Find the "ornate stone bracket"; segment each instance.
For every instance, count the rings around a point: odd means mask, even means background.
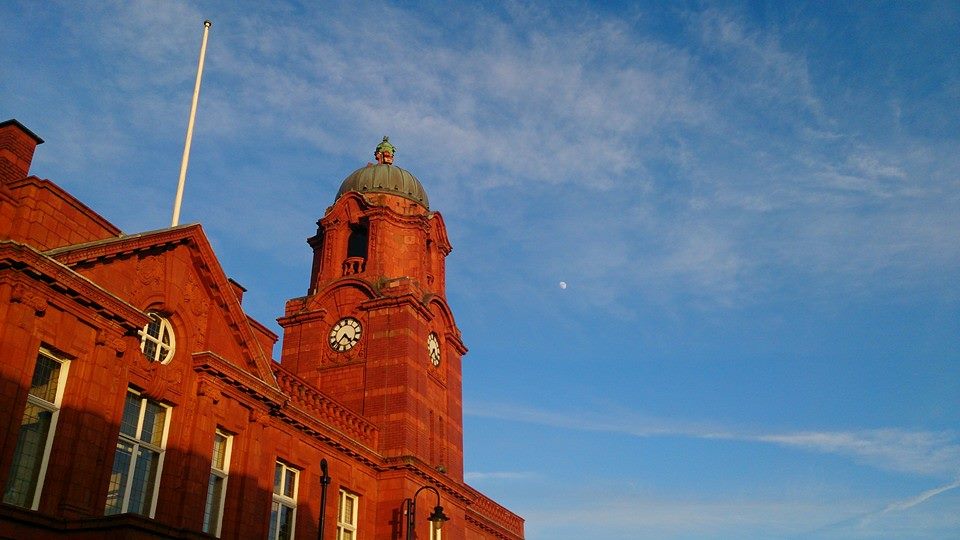
[[[17,283],[13,288],[11,296],[11,303],[20,303],[32,308],[36,316],[40,317],[44,316],[49,303],[46,298],[29,289],[21,283]]]

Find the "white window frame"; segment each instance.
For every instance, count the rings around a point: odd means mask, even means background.
[[[294,540],[297,512],[297,501],[299,486],[299,478],[300,470],[280,460],[275,461],[274,476],[276,476],[276,471],[277,467],[281,467],[280,484],[278,487],[275,480],[271,509],[271,525],[274,524],[273,516],[275,511],[277,516],[276,526],[276,530],[270,530],[268,534],[270,535],[269,540],[279,540],[281,529],[279,525],[279,519],[281,514],[280,507],[285,507],[291,510],[291,527],[289,533],[289,538]],[[287,485],[288,472],[293,472],[293,479],[294,485],[292,490],[292,496],[284,495]]]
[[[344,489],[339,489],[336,540],[344,540],[346,532],[352,533],[351,539],[356,540],[357,536],[359,508],[359,495],[350,492]],[[352,515],[344,519],[344,503],[346,499],[352,500]]]
[[[229,476],[233,439],[232,435],[218,428],[215,433],[213,453],[211,457],[211,478],[216,477],[222,480],[222,485],[220,491],[219,501],[211,501],[212,493],[208,491],[204,509],[204,532],[220,537],[225,504],[225,498]],[[218,468],[215,461],[215,455],[217,437],[224,437],[224,447],[223,468]],[[208,510],[213,517],[208,519]]]
[[[154,518],[162,474],[172,412],[172,407],[157,401],[148,398],[132,388],[128,388],[124,398],[124,409],[126,405],[126,396],[132,394],[140,398],[136,431],[136,438],[131,437],[120,430],[118,434],[118,446],[122,440],[132,446],[131,458],[126,472],[124,493],[120,509],[116,514],[128,513],[137,459],[140,447],[145,448],[158,454],[156,473],[153,483],[153,491],[149,511],[143,515]],[[160,447],[139,438],[143,436],[143,424],[148,402],[154,403],[165,409]]]
[[[168,364],[173,358],[176,347],[175,333],[169,320],[156,313],[151,312],[147,314],[151,320],[138,333],[141,338],[140,348],[142,353],[152,362],[158,362],[162,364]],[[156,336],[151,331],[151,326],[156,322]],[[146,350],[148,343],[152,345],[153,351],[149,352]],[[164,336],[169,337],[169,343],[164,342]]]
[[[28,392],[26,405],[32,405],[52,413],[45,440],[33,495],[30,504],[30,510],[38,509],[43,486],[48,466],[65,388],[70,361],[58,356],[48,349],[41,347],[38,353],[34,371],[35,374],[41,356],[60,364],[60,370],[57,380],[57,387],[53,403],[47,400]],[[3,499],[6,503],[6,486]],[[8,483],[12,480],[12,476],[7,479]],[[25,408],[23,415],[27,414]]]

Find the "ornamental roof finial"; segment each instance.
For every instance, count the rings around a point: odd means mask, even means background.
[[[374,155],[379,164],[392,164],[396,149],[389,141],[389,136],[384,136],[382,141],[376,147]]]

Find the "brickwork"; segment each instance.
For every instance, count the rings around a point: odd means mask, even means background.
[[[414,456],[462,481],[462,409],[459,364],[461,355],[466,351],[459,339],[460,334],[444,301],[443,260],[450,250],[441,217],[404,198],[388,194],[362,195],[350,192],[338,200],[319,221],[318,233],[307,242],[315,251],[308,297],[290,300],[281,324],[284,328],[283,364],[355,411],[371,419],[381,431],[379,451],[386,456]],[[364,338],[355,348],[344,352],[333,350],[326,341],[329,330],[342,317],[355,317],[364,327]],[[362,266],[344,275],[344,262],[358,254],[348,252],[351,234],[365,225],[367,249]],[[427,341],[431,333],[442,337],[441,362],[435,367],[428,356]]]
[[[0,536],[15,538],[210,538],[202,530],[216,430],[232,436],[221,538],[267,538],[273,497],[274,466],[279,462],[298,471],[295,539],[317,538],[320,512],[325,513],[324,539],[335,537],[338,492],[342,489],[359,497],[358,530],[364,539],[403,539],[403,501],[425,484],[437,487],[450,520],[444,539],[491,538],[521,540],[523,520],[463,483],[461,357],[466,351],[444,297],[443,259],[450,250],[440,216],[392,195],[347,193],[331,208],[310,244],[317,256],[306,297],[289,300],[281,324],[285,330],[280,364],[270,358],[277,336],[242,311],[243,288],[225,276],[200,226],[190,225],[127,236],[50,181],[27,176],[37,137],[16,122],[3,122],[0,129],[0,226],[0,411],[0,487],[9,485],[38,354],[42,348],[64,362],[66,377],[37,509],[0,503]],[[166,408],[169,417],[153,512],[105,516],[127,395],[129,390]],[[153,312],[166,318],[175,332],[175,352],[168,363],[154,362],[141,352],[141,334]],[[337,352],[328,344],[330,328],[345,316],[359,320],[364,332],[351,349]],[[367,256],[344,272],[351,224],[367,223]],[[320,460],[329,462],[327,506],[320,509]],[[425,345],[430,334],[438,335],[443,360],[435,367]]]
[[[28,174],[36,146],[44,142],[24,126],[15,120],[0,121],[0,184],[26,177]]]

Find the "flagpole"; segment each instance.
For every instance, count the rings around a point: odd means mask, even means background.
[[[174,206],[172,218],[171,227],[178,225],[188,163],[193,133],[194,124],[201,84],[207,42],[209,29],[213,23],[209,20],[205,20],[197,73],[186,137]]]

